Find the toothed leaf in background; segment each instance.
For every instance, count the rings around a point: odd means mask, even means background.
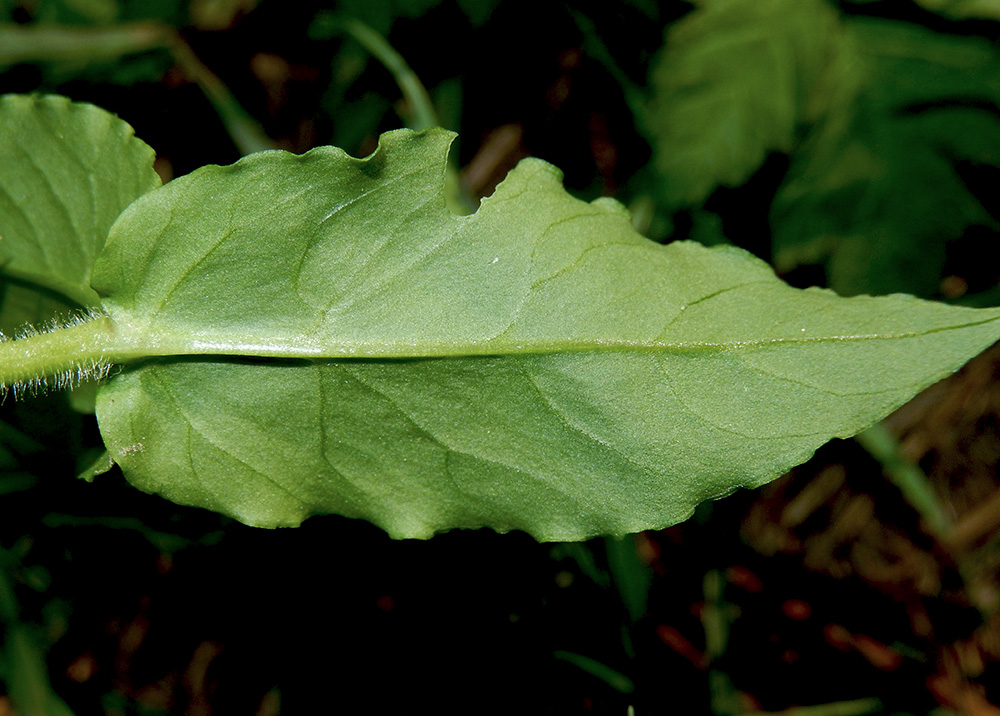
[[[669,27],[662,54],[653,68],[650,83],[654,93],[647,130],[654,146],[654,164],[662,178],[664,199],[672,207],[694,206],[704,201],[717,186],[735,186],[744,182],[763,162],[769,151],[788,152],[795,144],[798,127],[841,105],[850,94],[850,77],[845,77],[838,61],[843,35],[837,12],[824,0],[764,0],[756,3],[739,0],[700,0],[689,15]]]
[[[1000,168],[1000,56],[990,44],[979,39],[948,36],[904,23],[865,19],[849,23],[861,63],[867,68],[865,82],[857,99],[855,116],[847,126],[820,127],[793,156],[786,180],[776,196],[772,211],[774,265],[783,273],[807,264],[825,264],[829,286],[844,294],[906,292],[927,296],[938,295],[950,244],[974,227],[995,233],[997,223],[980,197],[991,196],[992,179],[978,192],[967,183],[975,176],[964,171]]]

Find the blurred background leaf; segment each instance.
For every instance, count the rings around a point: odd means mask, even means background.
[[[665,201],[676,207],[701,204],[717,186],[742,185],[772,151],[791,152],[801,127],[826,114],[840,99],[844,77],[827,78],[844,41],[838,15],[825,0],[767,0],[751,3],[729,0],[699,0],[693,12],[668,28],[663,52],[652,69],[650,83],[653,94],[648,129],[654,148],[654,164],[662,176]]]
[[[951,251],[960,241],[995,240],[997,202],[991,196],[1000,163],[1000,57],[993,46],[979,39],[948,36],[895,22],[861,19],[850,23],[864,76],[848,126],[819,125],[792,156],[787,177],[778,192],[772,209],[774,265],[786,274],[803,265],[818,264],[826,268],[828,285],[842,294],[907,292],[923,296],[943,296],[941,285]],[[996,269],[986,279],[996,282]]]

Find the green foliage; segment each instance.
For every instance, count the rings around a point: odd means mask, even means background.
[[[826,266],[828,285],[843,294],[905,292],[928,296],[937,295],[950,244],[973,228],[996,229],[996,221],[961,171],[999,166],[1000,122],[997,117],[1000,59],[995,48],[982,40],[945,35],[894,21],[840,18],[824,1],[748,3],[708,0],[668,30],[665,50],[653,74],[654,97],[650,125],[665,204],[674,208],[700,206],[718,186],[737,186],[758,170],[769,152],[788,153],[791,164],[771,207],[773,265],[782,273],[812,263]]]
[[[26,6],[32,21],[25,24],[12,23],[0,12],[0,69],[21,64],[38,63],[45,87],[50,91],[69,81],[110,82],[125,85],[156,81],[170,68],[168,25],[180,22],[183,16],[181,0],[47,0]]]
[[[996,0],[914,0],[918,5],[932,12],[939,13],[946,16],[959,19],[972,18],[979,18],[1000,19],[1000,2]],[[872,1],[870,0],[853,0],[857,2]]]
[[[73,716],[72,712],[63,700],[51,690],[43,653],[36,644],[42,640],[32,626],[18,621],[16,612],[3,619],[5,652],[2,656],[0,673],[8,685],[10,694],[24,713],[39,714],[46,716]],[[9,593],[8,599],[13,600],[13,594]],[[0,579],[8,581],[5,574]]]
[[[395,22],[403,18],[413,18],[418,17],[443,4],[441,0],[385,0],[381,2],[370,2],[366,0],[340,0],[336,4],[337,14],[359,20],[380,34],[388,34]],[[473,24],[480,25],[485,22],[498,5],[500,0],[457,0],[457,5]],[[322,36],[327,32],[328,18],[321,14],[315,22],[312,32]]]
[[[793,156],[787,179],[773,203],[775,266],[782,271],[826,258],[830,286],[845,294],[904,291],[925,295],[936,294],[945,262],[947,242],[959,239],[970,226],[995,227],[996,223],[957,171],[957,166],[1000,166],[1000,120],[996,115],[1000,94],[1000,57],[988,43],[965,38],[955,38],[887,21],[857,20],[850,27],[866,78],[854,102],[853,116],[847,128],[821,126]]]
[[[827,76],[843,43],[839,19],[826,0],[770,0],[750,3],[731,0],[700,0],[693,12],[668,29],[664,50],[653,69],[650,83],[654,94],[648,122],[655,150],[655,165],[663,177],[665,200],[674,207],[702,203],[716,186],[739,186],[758,168],[769,151],[791,151],[801,126],[823,114],[831,103],[839,102],[837,88],[828,85]]]
[[[90,274],[96,256],[103,248],[109,229],[122,210],[142,194],[161,183],[152,168],[153,151],[134,136],[130,127],[101,109],[55,97],[7,96],[0,98],[0,217],[0,262],[3,266],[0,330],[9,333],[26,323],[37,323],[71,307],[79,308],[97,306],[100,298],[90,287]]]
[[[373,156],[360,160],[328,147],[297,156],[277,151],[255,154],[229,167],[206,167],[138,198],[119,216],[95,262],[90,284],[100,297],[101,316],[67,328],[1,345],[5,382],[17,388],[42,376],[86,373],[114,362],[123,368],[98,391],[97,414],[109,453],[134,484],[182,503],[207,507],[263,527],[295,525],[312,513],[332,512],[373,521],[395,537],[423,537],[460,526],[522,529],[543,540],[569,540],[661,527],[685,519],[699,501],[775,478],[832,437],[853,435],[996,340],[998,312],[943,307],[906,297],[844,300],[824,291],[798,291],[778,282],[768,266],[737,249],[677,243],[662,248],[633,232],[628,214],[615,201],[580,202],[563,191],[558,171],[538,160],[523,161],[472,217],[448,211],[443,192],[449,132],[388,132]],[[103,154],[98,173],[118,165],[123,176],[137,177],[120,196],[149,189],[146,148],[136,143],[137,154]],[[15,113],[53,111],[103,115],[56,100],[10,99]],[[72,286],[86,276],[73,263],[45,265],[61,286]],[[68,223],[59,226],[70,247],[101,244]],[[65,191],[85,207],[95,201],[95,181]],[[35,164],[9,163],[12,182],[31,180]],[[38,230],[8,250],[46,244]],[[83,133],[117,122],[79,123]],[[40,123],[20,123],[25,135]],[[54,141],[40,129],[37,143]]]
[[[421,101],[414,102],[413,84],[419,86],[418,95],[426,92],[412,71],[385,39],[396,22],[405,18],[412,18],[433,10],[444,4],[439,0],[396,0],[373,3],[366,0],[345,0],[337,4],[336,12],[321,12],[316,15],[309,27],[309,36],[316,41],[349,36],[353,41],[340,44],[331,60],[333,80],[325,93],[323,104],[327,113],[336,120],[332,138],[333,143],[350,151],[360,146],[393,105],[392,98],[372,91],[355,97],[357,81],[374,57],[393,73],[408,105],[402,114],[405,125],[415,129],[421,129],[431,125],[426,123]],[[457,0],[458,8],[472,26],[483,25],[498,5],[498,0]]]

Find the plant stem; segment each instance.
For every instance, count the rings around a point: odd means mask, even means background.
[[[882,711],[883,706],[881,701],[876,698],[863,698],[860,699],[808,706],[796,707],[777,712],[754,712],[753,716],[861,716]],[[752,716],[748,713],[740,716]]]
[[[629,535],[622,538],[610,537],[604,538],[609,570],[623,602],[627,609],[632,623],[636,622],[643,617],[647,609],[648,593],[651,580],[651,570],[640,558],[637,552],[636,535]]]
[[[276,148],[275,144],[265,133],[258,122],[245,110],[225,84],[202,62],[183,38],[177,32],[171,32],[168,45],[178,66],[186,76],[197,84],[206,96],[225,126],[227,131],[240,153],[244,155]]]
[[[333,29],[347,34],[354,39],[376,58],[393,76],[410,110],[410,116],[407,123],[410,128],[419,131],[441,125],[432,101],[425,87],[402,55],[391,46],[387,39],[363,22],[350,18],[335,16],[326,16],[325,21]],[[475,212],[478,202],[472,197],[467,195],[462,187],[457,168],[453,161],[448,162],[446,177],[446,196],[450,208],[458,214],[465,215]]]
[[[705,633],[705,654],[708,660],[711,711],[718,716],[727,716],[738,712],[740,705],[739,695],[727,672],[720,667],[719,663],[724,656],[728,645],[730,620],[730,608],[724,600],[724,578],[719,570],[713,569],[706,572],[703,579],[704,606],[701,619]]]
[[[647,106],[647,100],[642,91],[620,67],[614,58],[613,54],[604,43],[595,25],[586,15],[568,7],[567,10],[580,30],[583,37],[583,50],[599,62],[617,83],[621,89],[627,105],[632,112],[639,126],[648,125],[649,121]]]
[[[553,656],[557,659],[569,662],[584,671],[600,679],[619,692],[626,694],[635,692],[635,686],[631,679],[603,663],[588,657],[569,651],[558,650],[553,652]]]
[[[409,123],[411,128],[418,131],[440,125],[432,102],[424,86],[399,52],[394,49],[384,37],[364,23],[351,18],[338,17],[334,21],[335,25],[358,42],[391,72],[413,114]]]
[[[903,494],[904,499],[914,507],[925,521],[932,534],[944,543],[948,542],[953,528],[952,522],[936,497],[933,487],[920,467],[905,459],[900,451],[898,442],[882,422],[876,424],[855,436],[855,440],[881,463],[886,473]]]
[[[159,50],[168,50],[183,73],[200,87],[221,119],[238,150],[244,155],[276,147],[259,125],[239,103],[224,83],[205,66],[175,29],[156,21],[141,21],[101,27],[71,27],[55,25],[30,26],[24,27],[11,24],[0,24],[0,67],[25,62],[83,62],[118,58],[127,55]]]
[[[0,390],[12,389],[15,393],[46,387],[51,379],[57,388],[75,384],[82,379],[101,376],[111,362],[109,357],[113,341],[112,323],[107,317],[100,317],[48,332],[0,342]]]
[[[172,30],[157,22],[144,21],[93,28],[61,26],[57,25],[25,26],[10,24],[0,24],[0,66],[31,62],[83,62],[104,59],[115,59],[125,55],[145,52],[166,47],[166,36]]]

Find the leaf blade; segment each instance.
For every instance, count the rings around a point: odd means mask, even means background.
[[[313,155],[314,170],[302,172],[303,161],[275,153],[183,179],[135,203],[115,226],[94,277],[122,340],[160,357],[128,367],[99,390],[97,414],[108,449],[133,484],[183,503],[209,507],[262,527],[296,525],[311,514],[331,512],[375,522],[395,537],[422,537],[453,528],[522,529],[543,540],[564,540],[662,527],[686,518],[697,502],[775,478],[831,438],[860,431],[997,339],[1000,312],[958,309],[903,296],[843,299],[827,291],[792,289],[778,280],[766,264],[737,249],[681,242],[662,247],[635,234],[623,209],[607,201],[585,204],[566,195],[554,170],[536,161],[521,165],[474,216],[450,215],[441,194],[447,133],[394,133],[368,161],[328,151]],[[258,215],[231,208],[248,184],[256,187]],[[176,245],[184,249],[173,268],[165,262]],[[200,197],[200,213],[185,214],[192,197]],[[288,222],[274,221],[276,204]],[[332,285],[335,300],[320,301]],[[234,231],[225,212],[239,217]]]
[[[91,268],[115,219],[128,204],[161,183],[153,170],[153,151],[135,137],[129,125],[98,107],[53,96],[4,95],[0,101],[0,189],[0,265],[5,275],[16,280],[3,282],[13,301],[4,306],[3,326],[9,329],[23,322],[41,320],[73,303],[81,307],[98,305],[99,299],[90,287]]]

